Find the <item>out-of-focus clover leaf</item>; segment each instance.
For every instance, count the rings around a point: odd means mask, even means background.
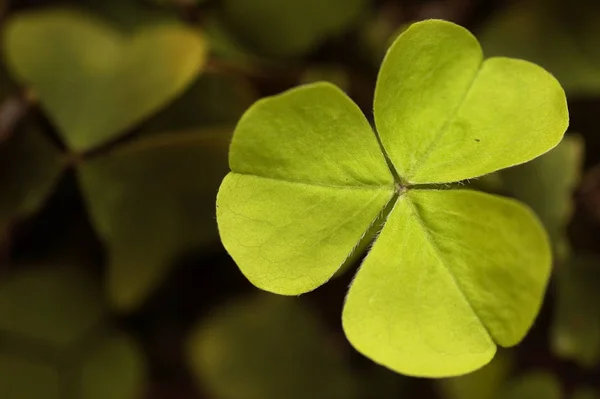
[[[163,133],[169,131],[180,131],[212,126],[234,125],[245,110],[249,107],[256,97],[253,89],[246,80],[208,73],[200,76],[192,86],[179,98],[143,125],[142,130],[148,133]]]
[[[145,366],[136,342],[126,335],[117,333],[101,341],[85,355],[81,367],[81,399],[136,399],[141,397],[145,381]]]
[[[228,27],[235,36],[260,54],[268,56],[287,57],[300,55],[309,51],[325,39],[341,33],[364,13],[368,4],[368,0],[289,0],[285,1],[273,0],[223,0],[220,16],[224,26]]]
[[[580,48],[581,42],[567,28],[562,13],[556,12],[556,7],[548,6],[547,2],[539,1],[525,0],[513,2],[505,9],[499,12],[477,35],[480,40],[485,53],[489,56],[506,56],[525,59],[537,63],[546,68],[555,75],[569,94],[577,95],[600,94],[600,50],[598,59],[594,59]],[[586,40],[597,47],[597,40]],[[568,6],[573,9],[581,8]]]
[[[389,208],[384,225],[349,289],[341,319],[348,340],[364,355],[400,373],[431,377],[454,376],[474,371],[491,361],[498,347],[515,346],[527,333],[539,310],[550,272],[551,262],[550,244],[541,224],[531,210],[516,201],[469,190],[443,190],[446,184],[469,179],[532,160],[560,143],[568,124],[568,111],[564,91],[550,73],[526,61],[503,58],[484,59],[478,42],[466,29],[445,21],[430,20],[413,24],[396,39],[382,63],[375,92],[374,113],[378,137],[356,104],[329,82],[306,85],[257,102],[243,115],[235,130],[229,154],[231,172],[223,179],[217,199],[217,217],[222,243],[248,279],[259,288],[283,295],[298,295],[318,288],[336,273],[372,225]]]
[[[260,294],[219,308],[213,316],[201,322],[192,333],[188,347],[190,365],[202,389],[211,395],[223,399],[306,399],[349,399],[355,397],[356,389],[351,373],[329,339],[324,327],[310,310],[294,299]]]
[[[96,229],[109,251],[108,291],[112,304],[122,310],[129,310],[138,306],[160,281],[176,258],[190,251],[218,241],[214,207],[214,202],[219,183],[227,171],[227,148],[231,134],[230,130],[217,130],[157,135],[140,139],[111,151],[86,160],[77,168],[83,194]]]
[[[556,271],[557,291],[555,319],[551,328],[551,348],[556,355],[563,358],[573,360],[585,367],[591,367],[597,365],[600,360],[600,312],[597,305],[600,301],[600,257],[589,255],[576,254]]]
[[[300,79],[300,84],[307,84],[324,81],[334,84],[345,92],[350,88],[350,78],[347,72],[341,66],[333,65],[313,65],[305,70]]]
[[[158,25],[142,29],[132,36],[122,34],[103,22],[83,13],[61,9],[32,12],[14,16],[7,23],[5,38],[8,65],[14,76],[35,90],[42,106],[59,129],[59,133],[71,150],[79,152],[89,150],[111,141],[179,95],[202,69],[206,56],[206,46],[203,38],[195,31],[175,23]]]
[[[583,386],[575,389],[571,396],[571,399],[600,399],[600,392],[594,388],[585,386]]]
[[[58,350],[65,349],[98,324],[106,313],[101,293],[93,279],[78,269],[69,267],[61,268],[39,267],[25,270],[13,278],[9,279],[0,286],[0,331],[41,341]]]
[[[498,391],[505,383],[508,376],[512,368],[513,360],[510,352],[504,351],[499,353],[490,363],[479,370],[463,376],[437,380],[438,388],[444,399],[495,399]]]
[[[61,392],[61,384],[58,366],[43,360],[29,359],[25,357],[7,353],[2,353],[2,348],[0,345],[0,397],[8,399],[62,399]]]
[[[123,333],[108,328],[107,312],[101,289],[95,280],[81,268],[72,266],[56,267],[49,263],[34,267],[21,267],[17,273],[0,285],[0,397],[14,399],[62,398],[63,392],[70,392],[74,397],[84,399],[138,399],[145,384],[145,367],[143,355],[137,345]]]
[[[393,34],[398,30],[397,22],[390,17],[391,13],[384,6],[373,14],[363,18],[360,24],[358,32],[358,45],[366,60],[377,68],[381,63],[390,44],[390,38],[395,38],[398,36]]]
[[[600,70],[600,46],[598,46],[598,39],[600,36],[600,3],[595,0],[578,0],[577,7],[573,7],[573,3],[568,0],[556,0],[555,8],[563,23],[573,37],[576,46],[575,48],[587,57],[596,68]]]
[[[579,182],[583,165],[584,144],[582,136],[570,135],[565,137],[559,145],[547,153],[526,164],[503,170],[500,173],[504,188],[519,199],[529,205],[536,212],[549,234],[557,253],[561,259],[566,258],[568,250],[568,242],[564,232],[571,215],[573,206],[572,201],[573,192]]]
[[[0,187],[2,187],[2,194],[0,198],[0,240],[2,240],[10,224],[17,219],[27,216],[35,212],[45,201],[52,191],[65,166],[63,158],[58,150],[39,130],[36,126],[28,122],[12,134],[7,141],[0,143]]]
[[[226,28],[216,14],[208,14],[203,23],[203,28],[208,41],[210,45],[211,52],[219,58],[228,59],[235,62],[237,68],[244,68],[251,70],[255,67],[257,63],[269,63],[270,61],[251,52]]]
[[[149,3],[142,0],[104,0],[100,1],[94,0],[80,0],[79,4],[85,7],[85,10],[108,20],[117,28],[124,32],[128,32],[132,33],[144,26],[154,25],[169,22],[176,22],[179,16],[174,9],[171,10],[166,8],[152,7]]]
[[[514,380],[509,382],[499,393],[495,398],[498,399],[562,399],[562,389],[558,380],[553,374],[545,371],[533,371],[528,373],[521,375]]]

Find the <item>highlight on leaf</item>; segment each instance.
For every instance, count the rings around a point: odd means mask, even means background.
[[[530,161],[558,145],[568,127],[568,111],[563,88],[547,71],[529,62],[505,58],[484,59],[479,43],[466,29],[446,21],[430,20],[413,24],[393,42],[380,68],[374,99],[375,132],[354,102],[332,83],[312,83],[257,102],[240,119],[230,145],[229,164],[231,171],[223,180],[217,198],[217,221],[222,242],[245,276],[257,287],[277,294],[296,295],[316,289],[334,275],[377,221],[386,221],[350,287],[341,319],[347,339],[361,354],[395,371],[412,376],[443,377],[465,374],[482,367],[493,358],[497,348],[516,345],[529,330],[539,310],[550,274],[551,254],[549,239],[536,215],[517,201],[475,191],[447,189],[447,183],[459,182]]]

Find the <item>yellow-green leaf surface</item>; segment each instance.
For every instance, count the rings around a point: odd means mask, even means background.
[[[109,265],[107,284],[110,299],[113,305],[122,310],[130,310],[138,306],[157,285],[169,270],[169,266],[186,253],[217,241],[218,237],[214,213],[214,203],[219,183],[227,172],[227,145],[231,135],[229,131],[214,130],[162,134],[140,139],[110,152],[99,155],[83,162],[77,169],[81,186],[92,220],[99,235],[107,247]]]
[[[58,350],[62,350],[73,344],[101,321],[105,313],[105,309],[100,291],[92,278],[82,271],[71,267],[57,268],[38,267],[25,270],[0,284],[0,331],[5,334],[36,340]]]
[[[572,360],[584,367],[594,367],[600,360],[600,314],[596,305],[600,302],[600,292],[599,288],[600,276],[600,258],[592,255],[586,255],[576,254],[573,258],[568,260],[556,273],[557,287],[556,310],[555,317],[551,330],[551,347],[554,353],[559,357]]]
[[[522,375],[507,384],[499,393],[496,397],[498,399],[561,399],[563,396],[560,384],[556,377],[548,372],[544,371],[534,371]]]
[[[564,93],[558,82],[548,73],[536,65],[524,61],[504,58],[490,58],[485,60],[477,40],[464,28],[448,23],[426,21],[414,24],[401,34],[388,51],[380,70],[375,93],[374,109],[377,128],[383,144],[400,177],[407,183],[441,183],[457,181],[475,177],[530,160],[544,153],[559,143],[568,125],[568,112]]]
[[[569,19],[565,17],[565,11],[577,9],[588,11],[587,7],[581,7],[581,1],[576,8],[569,2],[564,2],[566,6],[565,10],[561,10],[551,5],[546,1],[524,0],[514,2],[493,16],[478,34],[484,50],[488,55],[516,57],[538,63],[554,74],[568,93],[576,95],[600,94],[600,57],[594,59],[588,51],[583,51],[582,43],[589,43],[597,50],[597,36],[588,32],[587,37],[577,37],[567,27]],[[582,18],[575,19],[581,24]]]
[[[140,347],[130,338],[122,334],[116,334],[101,341],[86,353],[81,365],[80,399],[136,399],[141,398],[145,387],[145,366]]]
[[[343,314],[343,325],[348,338],[355,348],[378,362],[404,374],[435,376],[459,375],[477,369],[491,360],[496,350],[496,345],[511,346],[519,342],[527,332],[540,307],[550,270],[550,253],[543,229],[530,211],[514,201],[482,193],[458,190],[446,191],[414,190],[401,197],[396,204],[378,238],[354,280],[347,297]]]
[[[469,191],[441,190],[429,183],[445,183],[477,176],[532,159],[554,147],[561,139],[569,122],[564,92],[548,72],[528,62],[503,59],[483,60],[478,43],[467,30],[446,21],[432,20],[413,24],[398,37],[387,54],[380,73],[375,94],[375,119],[382,145],[354,103],[332,84],[320,83],[303,86],[255,103],[239,121],[230,148],[229,164],[232,171],[222,182],[217,199],[217,219],[223,244],[248,279],[259,288],[280,294],[295,295],[315,289],[332,276],[378,219],[384,226],[351,286],[343,312],[343,327],[350,342],[364,355],[393,370],[415,376],[443,377],[468,373],[490,362],[498,346],[515,346],[529,330],[540,307],[550,270],[551,256],[547,235],[534,213],[515,201]]]
[[[501,171],[501,178],[505,189],[520,200],[528,204],[536,213],[544,225],[555,247],[555,251],[563,257],[566,255],[567,240],[565,236],[565,228],[571,216],[573,206],[572,201],[573,193],[580,179],[583,165],[583,137],[572,135],[565,137],[559,145],[544,155],[528,163],[512,168]]]
[[[198,381],[200,389],[213,397],[223,399],[350,399],[356,397],[355,383],[343,359],[332,344],[326,330],[312,312],[294,299],[261,294],[218,308],[215,314],[200,323],[189,338],[188,351],[189,364]]]
[[[481,369],[469,374],[457,377],[436,380],[441,396],[446,399],[496,399],[497,393],[505,383],[513,365],[513,359],[511,354],[505,351],[498,353],[492,361]]]
[[[72,151],[85,151],[100,146],[124,133],[180,94],[200,71],[205,61],[206,47],[203,38],[195,31],[175,23],[166,23],[142,29],[130,36],[124,35],[103,22],[81,13],[61,10],[49,10],[16,15],[9,20],[5,29],[5,48],[8,65],[15,76],[24,84],[32,87],[39,97],[41,105],[58,128],[62,138]]]
[[[27,123],[20,128],[13,132],[12,136],[0,145],[0,187],[2,187],[2,194],[0,198],[0,240],[4,238],[7,229],[13,221],[27,216],[34,212],[41,206],[51,193],[65,165],[60,153],[55,147],[39,130],[36,126],[31,123]]]
[[[59,370],[57,366],[40,360],[33,360],[10,354],[0,353],[0,397],[9,399],[61,399],[61,391]]]
[[[334,86],[326,83],[317,83],[289,91],[276,97],[262,100],[253,106],[239,122],[231,144],[229,162],[232,172],[223,180],[217,200],[217,215],[223,244],[249,280],[259,287],[280,294],[300,294],[318,287],[328,280],[345,261],[394,193],[393,179],[368,122],[354,103]]]
[[[258,52],[270,56],[291,56],[300,55],[310,50],[327,38],[341,33],[359,17],[366,7],[368,0],[288,0],[284,1],[262,0],[223,0],[220,15],[225,24],[238,37]]]

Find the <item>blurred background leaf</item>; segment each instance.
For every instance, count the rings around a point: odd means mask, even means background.
[[[368,0],[289,0],[285,1],[273,0],[222,0],[219,15],[225,26],[251,48],[260,54],[276,57],[289,57],[301,55],[309,51],[330,37],[340,34],[357,19],[366,8]]]
[[[41,360],[30,359],[12,354],[4,353],[0,353],[0,393],[0,397],[4,398],[19,399],[61,399],[61,390],[59,370],[57,366]]]
[[[571,397],[573,399],[596,399],[600,398],[600,392],[592,388],[588,387],[578,387],[573,393]]]
[[[552,241],[555,252],[561,260],[568,256],[568,244],[566,236],[566,226],[571,217],[573,209],[573,194],[580,181],[583,165],[584,144],[581,135],[568,135],[552,150],[528,163],[501,171],[499,175],[505,190],[530,206],[536,213],[545,227]]]
[[[79,152],[89,150],[112,140],[162,107],[182,92],[200,71],[205,61],[206,46],[204,40],[194,31],[177,24],[159,25],[141,30],[132,38],[124,36],[102,21],[76,11],[53,10],[24,14],[12,19],[6,30],[6,49],[7,59],[14,76],[26,85],[30,85],[39,97],[42,105],[56,124],[63,139],[70,149]]]
[[[149,293],[153,291],[168,271],[168,267],[180,257],[218,241],[214,207],[218,186],[228,170],[227,149],[231,133],[229,129],[178,133],[166,133],[136,140],[115,150],[84,161],[78,168],[80,184],[93,222],[109,253],[109,267],[107,281],[109,295],[112,305],[121,310],[131,310],[139,306]]]
[[[342,357],[330,343],[325,329],[312,312],[297,300],[265,294],[259,294],[221,307],[210,317],[195,328],[189,340],[190,364],[201,388],[206,390],[215,397],[226,399],[301,399],[305,398],[324,399],[348,399],[354,397],[353,375],[345,366]]]
[[[344,91],[349,91],[350,85],[350,78],[342,66],[331,64],[324,64],[320,65],[314,65],[305,69],[300,79],[300,84],[306,84],[324,81],[332,83]]]
[[[442,379],[438,381],[438,387],[443,398],[448,399],[495,399],[500,388],[505,384],[513,365],[513,360],[511,352],[501,350],[492,361],[481,369],[464,376]]]
[[[551,331],[551,348],[558,357],[572,360],[584,367],[592,367],[598,364],[600,357],[600,313],[597,306],[600,302],[600,290],[598,290],[598,282],[600,278],[600,256],[577,254],[557,270],[556,276],[557,286],[556,313]]]
[[[38,265],[25,267],[0,285],[0,373],[0,392],[3,398],[19,399],[48,398],[64,398],[64,392],[70,392],[75,397],[85,399],[107,398],[120,399],[138,399],[145,384],[145,364],[138,346],[122,333],[108,333],[102,328],[108,323],[106,308],[100,288],[91,274],[73,265],[66,266]]]
[[[145,133],[163,133],[167,131],[180,131],[215,126],[220,127],[228,125],[234,126],[243,113],[257,97],[254,89],[247,80],[215,73],[207,73],[199,76],[196,80],[186,91],[183,95],[173,102],[169,106],[142,125],[141,130]]]
[[[93,0],[79,0],[77,5],[81,5],[85,10],[111,22],[114,27],[126,33],[133,33],[143,27],[166,23],[177,23],[179,20],[178,15],[174,9],[170,9],[150,7],[151,2],[142,0],[105,0],[101,1]]]
[[[125,399],[140,398],[145,389],[145,366],[137,343],[126,335],[117,333],[109,336],[101,341],[90,351],[85,355],[81,367],[81,399]]]
[[[101,292],[95,280],[82,270],[72,267],[38,267],[27,269],[0,285],[0,331],[4,334],[32,339],[42,342],[57,351],[63,351],[99,324],[106,314]]]
[[[506,56],[525,59],[539,64],[554,74],[568,93],[575,95],[600,95],[600,50],[598,58],[592,56],[580,48],[582,41],[576,38],[561,19],[564,15],[564,10],[550,5],[550,1],[531,0],[515,1],[504,9],[498,11],[493,18],[477,35],[487,56]],[[581,9],[581,2],[577,7],[567,6],[573,9]],[[585,42],[590,37],[599,37],[595,35],[590,35],[585,38]],[[598,44],[595,39],[593,43]]]
[[[28,122],[15,132],[4,142],[0,142],[0,187],[2,187],[2,194],[0,198],[0,240],[3,240],[11,223],[28,216],[37,211],[51,193],[65,166],[65,161],[56,147],[45,137],[37,126],[32,122]]]
[[[502,389],[497,397],[499,399],[562,399],[562,389],[559,382],[553,374],[543,371],[533,371],[521,375],[509,383]]]

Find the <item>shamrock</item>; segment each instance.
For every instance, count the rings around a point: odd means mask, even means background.
[[[240,119],[229,149],[230,172],[223,180],[217,198],[217,221],[222,242],[245,276],[257,287],[277,294],[296,295],[316,289],[333,276],[379,217],[386,220],[349,289],[342,316],[344,333],[355,348],[374,361],[403,374],[432,377],[459,375],[478,369],[493,359],[497,346],[514,346],[525,336],[539,310],[550,273],[551,251],[546,233],[532,211],[516,201],[466,189],[448,189],[448,183],[469,179],[531,160],[559,144],[569,123],[565,94],[557,80],[539,66],[517,59],[491,58],[484,61],[479,43],[466,29],[446,21],[430,20],[411,25],[391,46],[380,69],[374,98],[375,133],[358,107],[341,91],[329,83],[309,84],[257,102]]]

